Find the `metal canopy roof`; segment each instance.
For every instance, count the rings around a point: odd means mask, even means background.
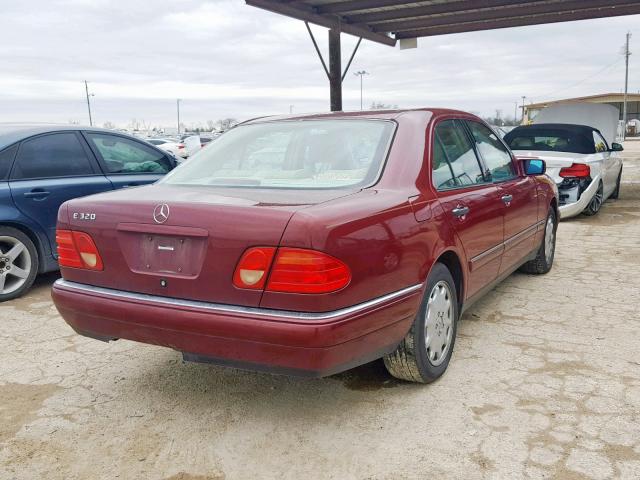
[[[247,4],[394,47],[396,40],[465,32],[618,16],[640,14],[640,0],[437,0],[423,1],[363,0],[246,0]]]

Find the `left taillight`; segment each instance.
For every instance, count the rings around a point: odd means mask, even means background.
[[[61,266],[75,268],[101,271],[103,268],[103,262],[96,246],[93,240],[88,233],[68,230],[56,230],[56,239],[58,255],[58,261]]]

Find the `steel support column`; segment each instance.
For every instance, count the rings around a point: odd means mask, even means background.
[[[343,77],[341,61],[341,34],[340,30],[334,29],[330,29],[328,33],[329,37],[329,71],[330,93],[330,101],[331,111],[342,111],[342,75]]]

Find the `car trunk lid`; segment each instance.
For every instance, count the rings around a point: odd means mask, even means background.
[[[146,187],[77,199],[67,203],[70,228],[90,233],[95,242],[104,262],[104,271],[98,272],[74,269],[63,269],[65,279],[115,289],[185,299],[248,306],[258,306],[262,292],[235,288],[232,283],[233,273],[238,260],[246,249],[253,246],[277,246],[292,215],[298,210],[352,193],[344,190],[315,190],[307,192],[280,190],[261,190],[181,186],[156,185]]]

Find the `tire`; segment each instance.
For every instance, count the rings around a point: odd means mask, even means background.
[[[600,181],[598,189],[589,204],[582,213],[587,216],[593,216],[597,214],[600,210],[604,201],[603,185]]]
[[[428,278],[425,293],[420,307],[409,332],[394,352],[385,356],[383,360],[386,367],[390,374],[397,378],[418,383],[431,383],[443,375],[447,368],[455,345],[459,308],[455,283],[451,274],[447,267],[440,263],[436,263],[433,268]],[[429,346],[438,345],[437,349]]]
[[[9,300],[22,296],[32,285],[37,275],[39,267],[39,259],[36,247],[29,237],[21,231],[10,227],[0,226],[0,303]]]
[[[610,196],[611,199],[619,199],[620,189],[621,189],[621,185],[622,167],[621,167],[617,180],[616,184],[616,188]]]
[[[549,210],[545,226],[545,234],[535,259],[527,262],[520,267],[520,271],[531,274],[545,274],[552,270],[555,253],[557,225],[557,216],[555,210],[552,205]]]

